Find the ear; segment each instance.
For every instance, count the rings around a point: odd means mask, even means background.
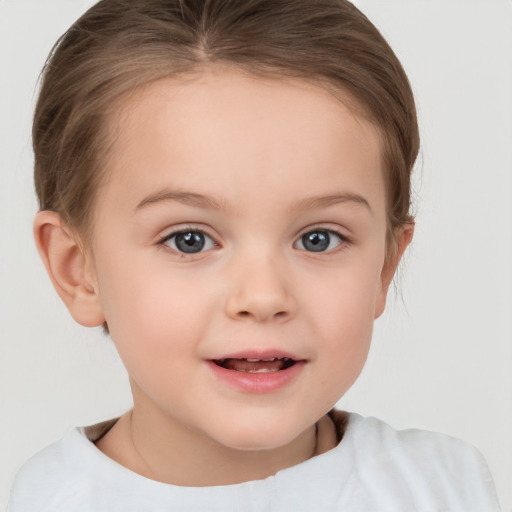
[[[378,318],[384,312],[388,290],[399,263],[405,251],[412,239],[414,232],[414,225],[412,222],[396,229],[395,234],[395,244],[394,249],[390,257],[387,257],[381,273],[381,284],[376,303],[375,314],[375,318]]]
[[[39,211],[36,216],[34,222],[34,236],[37,248],[52,282],[57,292],[76,321],[84,326],[93,327],[103,324],[105,320],[102,310],[97,287],[94,281],[94,276],[86,256],[80,246],[76,235],[66,225],[58,213],[50,211]]]

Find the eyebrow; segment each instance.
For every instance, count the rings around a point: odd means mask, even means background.
[[[145,197],[137,206],[135,210],[140,210],[156,203],[172,201],[176,201],[188,205],[205,209],[226,210],[226,205],[222,202],[216,200],[216,199],[201,194],[179,191],[163,190]]]
[[[373,215],[373,211],[368,201],[361,195],[353,193],[341,193],[322,196],[317,196],[300,200],[295,203],[292,207],[292,211],[297,211],[318,208],[327,207],[341,203],[350,203],[363,206]]]

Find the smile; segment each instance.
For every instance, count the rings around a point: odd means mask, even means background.
[[[225,369],[248,373],[266,373],[282,371],[294,365],[297,361],[291,358],[286,357],[282,358],[275,358],[257,359],[259,358],[225,358],[218,360],[212,360],[215,364]]]
[[[276,392],[285,387],[298,378],[307,364],[307,360],[288,354],[276,351],[268,351],[263,353],[256,352],[233,354],[207,360],[208,365],[212,371],[214,377],[230,387],[246,392],[260,394]]]

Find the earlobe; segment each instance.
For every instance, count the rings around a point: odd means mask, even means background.
[[[87,259],[74,235],[65,224],[58,213],[50,211],[41,211],[36,214],[34,222],[34,236],[37,248],[52,282],[57,292],[76,321],[84,326],[93,327],[102,325],[105,321],[98,292],[87,270]]]
[[[414,224],[412,222],[398,228],[395,233],[396,244],[391,256],[387,258],[381,273],[381,284],[376,303],[375,314],[375,318],[380,317],[384,311],[386,303],[387,293],[398,265],[404,253],[411,241],[414,233]]]

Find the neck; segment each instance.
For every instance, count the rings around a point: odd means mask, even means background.
[[[147,415],[143,417],[134,410],[129,415],[128,427],[131,446],[144,475],[152,479],[183,486],[203,486],[226,485],[265,478],[274,474],[278,471],[307,460],[316,453],[316,427],[312,426],[287,445],[271,450],[239,450],[227,447],[183,426],[166,423],[164,427],[147,421]]]
[[[112,429],[97,444],[98,448],[115,461],[135,472],[150,479],[175,485],[199,487],[204,486],[227,485],[266,478],[285,468],[298,464],[333,447],[335,443],[335,433],[333,424],[326,415],[319,423],[308,428],[287,445],[270,450],[239,450],[230,448],[170,420],[164,421],[156,415],[146,410],[142,411],[135,408],[123,415]]]

